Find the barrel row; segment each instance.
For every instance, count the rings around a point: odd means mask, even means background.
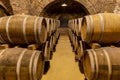
[[[108,46],[113,45],[117,47],[120,47],[120,23],[117,21],[120,19],[120,15],[111,13],[98,13],[100,14],[89,15],[84,17],[82,21],[81,34],[81,39],[82,37],[81,41],[87,44],[87,48],[85,47],[87,49],[94,48],[90,45],[96,43],[98,47],[100,47],[98,46],[104,47]]]
[[[59,33],[58,33],[57,29],[59,25],[59,21],[51,18],[38,17],[34,16],[26,15],[14,15],[12,16],[1,17],[0,20],[0,80],[37,80],[41,80],[43,73],[45,73],[46,62],[50,62],[48,61],[50,60],[52,55],[51,55],[55,50],[59,37]]]
[[[79,47],[79,40],[81,40],[81,26],[82,18],[79,18],[75,19],[69,20],[69,25],[68,23],[69,27],[69,33],[68,34],[71,45],[75,54],[75,60],[78,60],[79,57],[77,52]]]
[[[17,44],[23,45],[28,44],[35,44],[33,43],[41,44],[46,42],[47,38],[51,36],[56,30],[57,29],[57,25],[55,24],[59,24],[56,22],[60,22],[59,21],[49,18],[39,17],[27,15],[14,15],[12,16],[1,17],[0,20],[0,43],[4,43]]]
[[[69,25],[70,29],[69,36],[72,47],[73,45],[73,50],[77,53],[75,54],[79,54],[76,52],[80,49],[79,48],[80,43],[78,42],[82,41],[88,44],[89,46],[92,43],[97,43],[103,46],[107,45],[111,45],[111,44],[116,46],[120,46],[120,28],[119,30],[120,26],[118,25],[120,25],[119,21],[120,17],[118,14],[108,13],[98,13],[98,14],[83,16],[85,17],[74,19],[69,21]]]
[[[52,52],[53,52],[53,48],[55,47],[59,34],[58,35],[57,29],[59,26],[60,25],[59,20],[57,20],[50,18],[39,17],[35,16],[27,15],[12,15],[10,16],[1,17],[0,20],[0,44],[9,44],[15,46],[15,45],[18,46],[27,48],[26,47],[26,46],[32,44],[37,45],[37,48],[36,49],[43,51],[47,51],[44,53],[49,52],[47,53]],[[49,46],[46,48],[50,48],[51,49],[47,49],[44,47]],[[48,51],[45,50],[50,50]]]
[[[93,43],[108,44],[119,43],[120,41],[120,35],[118,35],[120,32],[119,25],[120,25],[119,21],[120,17],[119,14],[107,13],[97,13],[99,14],[89,15],[85,16],[81,18],[75,19],[69,21],[69,26],[74,35],[78,37],[79,36],[82,38],[80,39],[79,40],[83,39],[81,40],[84,41],[88,43]]]
[[[77,19],[71,20],[69,21],[71,26],[70,25],[70,30],[69,35],[70,41],[72,44],[74,50],[74,47],[78,48],[76,49],[75,50],[75,56],[78,60],[79,62],[79,66],[80,72],[84,74],[86,79],[87,80],[119,80],[120,78],[120,68],[118,56],[120,55],[120,35],[120,25],[119,21],[120,17],[118,14],[108,13],[98,13],[100,14],[88,15],[82,18],[81,25],[80,35],[81,39],[78,36],[75,29],[75,26]],[[77,42],[76,40],[77,37]]]

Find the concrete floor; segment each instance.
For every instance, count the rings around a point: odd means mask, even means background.
[[[50,68],[48,72],[44,75],[43,76],[42,80],[84,80],[84,75],[80,73],[79,69],[78,64],[79,63],[75,62],[74,57],[74,53],[72,52],[72,48],[70,43],[69,40],[68,36],[66,35],[61,35],[56,48],[56,52],[53,54],[53,58],[50,62]]]

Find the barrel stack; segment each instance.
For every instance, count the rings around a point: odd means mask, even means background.
[[[119,21],[120,19],[120,15],[111,13],[97,13],[99,14],[89,15],[88,15],[82,18],[82,21],[80,22],[81,26],[80,31],[80,38],[77,37],[78,44],[79,44],[76,52],[77,56],[77,59],[79,63],[80,72],[84,74],[86,79],[87,80],[119,80],[120,78],[120,64],[118,57],[120,54],[119,50],[120,50],[120,30],[120,25]],[[77,36],[76,33],[75,29],[76,29],[76,19],[74,19],[69,21],[70,26],[70,30],[69,34],[70,40],[73,46],[74,42],[73,37],[72,35]],[[79,28],[77,27],[78,28],[77,30],[79,30]]]
[[[82,18],[78,18],[76,19],[69,20],[69,26],[70,30],[69,28],[69,34],[68,34],[71,45],[73,48],[74,53],[75,51],[75,60],[79,60],[78,54],[79,56],[78,52],[80,49],[79,48],[80,44],[79,40],[81,40],[81,26]]]
[[[18,15],[5,16],[0,18],[0,76],[0,80],[5,80],[3,79],[10,80],[39,80],[41,79],[44,72],[46,66],[46,62],[48,63],[50,60],[52,55],[50,54],[55,51],[54,50],[58,40],[59,34],[57,31],[57,29],[59,26],[59,21],[51,18],[40,17],[28,15],[22,15],[18,14]],[[4,70],[6,71],[3,71]]]

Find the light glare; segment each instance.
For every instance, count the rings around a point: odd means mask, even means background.
[[[63,6],[64,7],[68,5],[64,3],[60,6]]]

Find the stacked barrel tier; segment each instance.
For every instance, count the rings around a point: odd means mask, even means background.
[[[81,28],[82,18],[76,18],[78,19],[69,20],[69,27],[72,31],[77,37],[81,37]]]
[[[48,35],[47,40],[45,46],[45,51],[44,49],[45,53],[45,60],[48,61],[52,58],[52,54],[55,50],[56,46],[58,42],[59,37],[60,35],[58,31],[58,27],[60,26],[60,21],[55,19],[50,18],[46,18],[47,22],[47,31]]]
[[[43,17],[39,17],[27,15],[11,15],[13,16],[9,16],[0,18],[0,43],[7,43],[20,45],[31,44],[36,44],[34,43],[40,44],[45,43],[47,38],[47,32],[46,21]]]
[[[75,32],[76,36],[81,37],[81,26],[82,18],[77,18],[79,19],[75,19]]]
[[[0,50],[0,80],[40,80],[42,76],[43,72],[44,64],[43,56],[41,51],[33,50],[29,50],[22,48],[8,48],[10,49],[6,49]]]
[[[73,19],[69,20],[68,25],[69,27],[74,34],[75,31],[74,27],[75,25],[75,21],[76,20]]]
[[[120,48],[114,47],[101,47],[103,48],[95,49],[91,49],[87,50],[85,54],[84,53],[84,58],[83,62],[84,72],[87,79],[88,80],[120,80],[120,63],[119,59],[120,53]]]
[[[60,21],[58,20],[56,20],[52,18],[45,18],[47,23],[47,27],[46,25],[47,29],[48,38],[52,36],[52,34],[56,32],[57,29],[60,25]]]
[[[47,22],[47,33],[48,35],[47,36],[48,38],[51,37],[53,28],[53,19],[51,18],[45,18]]]
[[[120,24],[119,19],[120,21],[120,15],[111,13],[101,13],[93,15],[85,16],[82,21],[81,34],[82,40],[88,43],[93,42],[95,42],[105,44],[118,43],[120,40],[120,34],[119,36],[120,32]]]

